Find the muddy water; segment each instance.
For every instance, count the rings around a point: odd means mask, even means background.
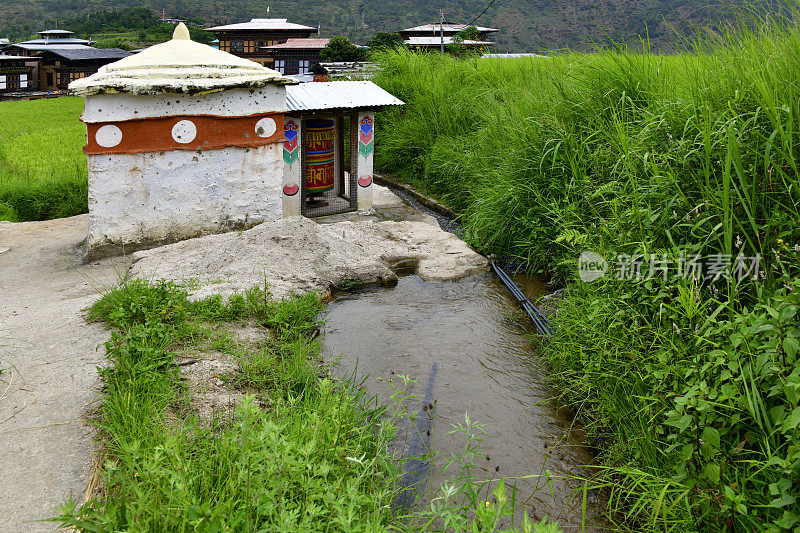
[[[581,444],[579,432],[571,430],[571,422],[553,408],[545,370],[530,337],[531,329],[515,301],[490,273],[454,282],[425,282],[416,276],[403,277],[393,289],[371,289],[336,299],[329,307],[324,343],[328,357],[341,357],[339,372],[350,374],[357,368],[357,376],[370,375],[366,382],[369,392],[385,399],[391,392],[386,380],[405,374],[416,380],[412,390],[418,397],[410,407],[420,410],[427,390],[436,402],[432,431],[434,447],[439,454],[432,464],[434,487],[451,478],[453,472],[442,472],[445,457],[462,452],[465,438],[459,434],[447,435],[453,423],[463,423],[466,415],[482,425],[482,454],[478,461],[483,479],[501,476],[513,485],[511,478],[529,475],[542,477],[516,480],[518,508],[514,519],[519,521],[525,508],[531,516],[556,520],[569,531],[582,526],[582,483],[564,477],[588,475],[582,465],[592,464],[592,456]],[[600,525],[596,493],[588,492],[588,530]],[[530,298],[541,294],[545,288],[535,280],[516,278]],[[415,429],[410,421],[400,433],[400,446],[411,448]],[[545,470],[553,474],[549,488],[545,480]],[[425,478],[428,474],[423,470],[416,471]]]

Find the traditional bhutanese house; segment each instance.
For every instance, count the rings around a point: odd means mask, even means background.
[[[413,37],[430,37],[434,36],[439,37],[441,32],[446,37],[453,37],[459,32],[469,27],[468,25],[445,22],[441,23],[428,24],[404,29],[398,32],[404,40]],[[491,33],[498,33],[500,29],[478,26],[476,26],[479,36],[478,40],[487,41]]]
[[[413,51],[438,51],[443,43],[446,46],[452,44],[455,36],[461,31],[469,27],[464,24],[445,23],[441,24],[428,24],[405,29],[398,32],[401,36],[405,45]],[[495,43],[488,40],[491,33],[499,32],[499,29],[477,26],[478,38],[462,40],[459,45],[476,49],[482,52],[486,47],[493,46]]]
[[[89,228],[87,240],[87,260],[127,252],[205,234],[249,227],[263,221],[294,215],[312,216],[371,208],[375,111],[386,105],[402,105],[400,101],[370,82],[341,82],[298,84],[296,80],[248,60],[191,41],[185,25],[178,24],[173,39],[101,68],[95,75],[71,83],[72,92],[85,96],[85,107],[81,120],[86,123],[89,188]]]
[[[12,53],[23,56],[34,56],[42,51],[52,49],[63,49],[77,47],[89,47],[89,45],[94,44],[91,40],[74,37],[74,32],[63,30],[44,30],[46,31],[37,32],[40,38],[8,45],[4,50],[8,53]]]
[[[96,48],[88,47],[47,50],[38,53],[41,60],[41,71],[39,83],[40,90],[66,90],[71,82],[94,74],[102,66],[132,55],[132,53],[121,49],[111,48]]]
[[[13,56],[0,54],[0,93],[5,93],[25,91],[35,88],[33,77],[33,71],[35,67],[36,61],[31,62],[31,58],[19,56]]]
[[[252,60],[264,66],[272,66],[272,58],[264,48],[271,46],[286,43],[289,39],[308,38],[319,30],[313,27],[288,22],[287,19],[280,19],[276,18],[262,19],[255,18],[248,22],[213,27],[203,30],[214,33],[219,41],[219,49],[237,56]]]
[[[33,82],[29,82],[30,88],[45,91],[65,90],[69,82],[94,73],[100,66],[126,57],[130,53],[119,49],[99,49],[92,47],[93,41],[75,37],[73,32],[65,30],[47,30],[38,33],[40,38],[9,45],[4,48],[6,52],[21,56],[41,59],[32,72]]]
[[[262,48],[272,60],[271,67],[281,73],[289,75],[298,74],[308,74],[314,64],[321,61],[320,53],[330,42],[330,38],[292,38],[283,43]]]

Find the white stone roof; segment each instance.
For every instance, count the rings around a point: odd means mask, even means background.
[[[261,87],[272,84],[282,85],[298,83],[297,81],[251,61],[190,40],[186,26],[181,23],[176,28],[172,40],[152,46],[139,53],[101,67],[96,74],[73,82],[68,86],[73,93],[84,96],[105,93],[157,94],[166,93],[193,93],[211,92],[240,87]]]
[[[248,22],[213,27],[205,29],[205,31],[248,31],[281,30],[299,30],[316,32],[318,28],[292,23],[290,23],[285,19],[274,18],[264,19],[255,18]]]

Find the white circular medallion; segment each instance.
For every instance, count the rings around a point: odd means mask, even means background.
[[[114,125],[104,125],[97,130],[95,137],[96,143],[102,147],[109,148],[119,145],[122,139],[122,133],[119,127]]]
[[[196,138],[197,132],[196,124],[189,120],[181,120],[174,125],[172,129],[172,136],[175,141],[182,144],[186,144],[191,142]]]
[[[275,121],[271,118],[261,118],[256,124],[255,127],[256,134],[260,137],[270,137],[275,134],[277,127]]]

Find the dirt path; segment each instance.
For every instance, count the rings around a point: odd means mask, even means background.
[[[125,261],[119,258],[82,266],[79,244],[86,235],[87,215],[60,220],[12,224],[0,221],[0,366],[4,371],[0,379],[0,531],[53,531],[56,524],[36,522],[51,516],[70,495],[82,501],[89,475],[94,431],[82,419],[96,398],[97,368],[104,360],[102,344],[109,336],[102,326],[85,324],[81,311],[93,302],[99,293],[116,283],[118,274],[126,269]]]

